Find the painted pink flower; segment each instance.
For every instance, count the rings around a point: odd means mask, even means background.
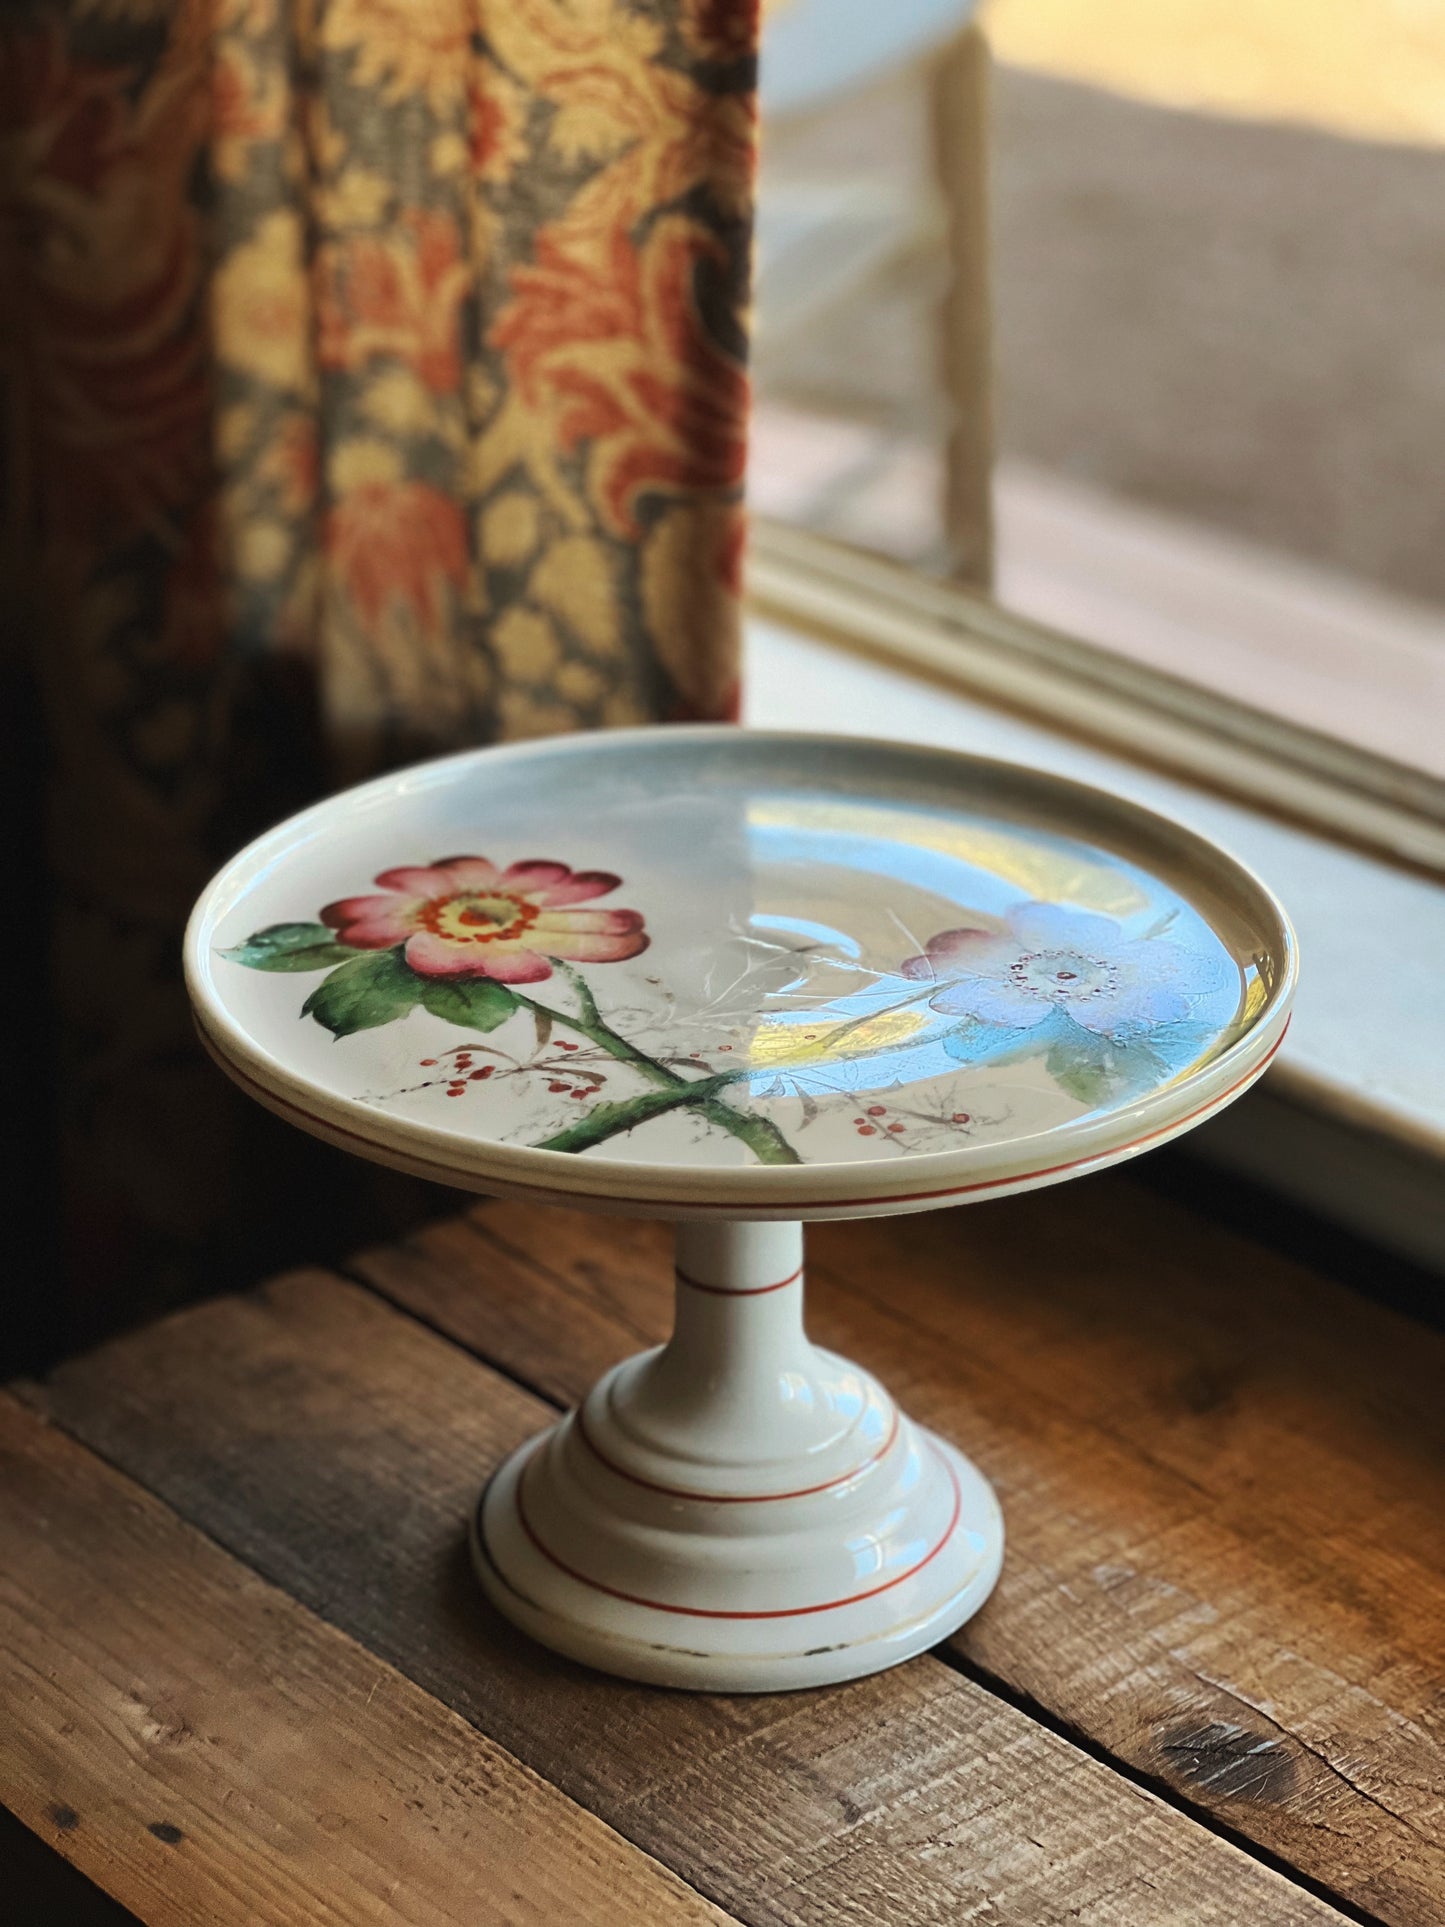
[[[375,881],[386,894],[348,898],[327,906],[320,915],[342,943],[368,950],[404,945],[405,961],[422,976],[461,978],[487,977],[505,983],[535,983],[552,975],[551,958],[581,963],[613,962],[633,957],[648,947],[641,914],[631,910],[573,908],[615,890],[621,879],[603,871],[574,872],[557,861],[527,860],[501,870],[485,858],[458,855],[428,867],[401,867],[381,873]]]

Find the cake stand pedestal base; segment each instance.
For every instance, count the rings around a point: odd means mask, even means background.
[[[668,1345],[624,1362],[605,1375],[579,1409],[509,1456],[483,1493],[473,1527],[473,1554],[483,1588],[506,1617],[544,1644],[586,1664],[639,1681],[714,1691],[775,1691],[841,1681],[885,1668],[934,1645],[976,1612],[994,1586],[1002,1559],[1003,1523],[990,1485],[960,1452],[909,1421],[868,1373],[809,1344],[802,1327],[802,1227],[794,1222],[679,1225],[676,1324]]]

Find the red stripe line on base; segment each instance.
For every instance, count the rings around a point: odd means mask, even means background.
[[[888,1435],[883,1445],[868,1458],[849,1471],[816,1485],[785,1492],[741,1495],[707,1493],[668,1486],[645,1479],[621,1467],[598,1447],[587,1429],[581,1406],[573,1414],[575,1428],[582,1442],[598,1461],[611,1472],[631,1483],[664,1496],[706,1504],[763,1503],[809,1496],[849,1482],[885,1457],[897,1438],[900,1425],[900,1409],[895,1406]]]
[[[521,1470],[516,1487],[516,1511],[523,1532],[536,1551],[563,1574],[591,1588],[623,1602],[674,1615],[725,1620],[759,1620],[797,1617],[837,1609],[859,1603],[896,1587],[923,1570],[944,1549],[961,1519],[962,1493],[954,1466],[941,1454],[937,1454],[953,1487],[954,1501],[949,1522],[937,1543],[914,1566],[877,1586],[846,1597],[813,1605],[765,1611],[734,1611],[690,1607],[655,1601],[606,1585],[565,1564],[542,1542],[527,1518],[523,1501],[523,1489],[526,1477],[537,1455],[535,1451]]]
[[[782,1289],[796,1282],[802,1277],[804,1268],[801,1264],[795,1271],[783,1280],[760,1287],[738,1288],[702,1282],[686,1273],[679,1267],[674,1268],[677,1281],[692,1289],[713,1295],[732,1296],[747,1296],[762,1295]]]

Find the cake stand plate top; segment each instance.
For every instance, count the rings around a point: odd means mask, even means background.
[[[1225,1104],[1262,1071],[1283,1035],[1296,975],[1294,940],[1281,906],[1247,870],[1194,833],[1122,800],[1059,778],[980,758],[881,742],[707,727],[608,732],[471,752],[402,771],[330,799],[271,830],[224,867],[198,903],[185,940],[188,982],[204,1042],[239,1083],[303,1127],[364,1154],[456,1185],[659,1216],[814,1217],[921,1208],[1045,1183],[1156,1145]]]

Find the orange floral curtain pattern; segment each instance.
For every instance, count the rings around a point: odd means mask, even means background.
[[[215,861],[260,824],[327,786],[414,754],[493,738],[653,719],[728,717],[735,713],[756,23],[754,0],[12,0],[0,30],[0,324],[3,328],[6,674],[39,687],[56,941],[55,1015],[71,1046],[60,1080],[61,1122],[82,1178],[72,1222],[90,1238],[89,1266],[113,1272],[135,1226],[192,1248],[222,1208],[233,1147],[208,1126],[219,1091],[193,1059],[174,958],[186,904]]]

